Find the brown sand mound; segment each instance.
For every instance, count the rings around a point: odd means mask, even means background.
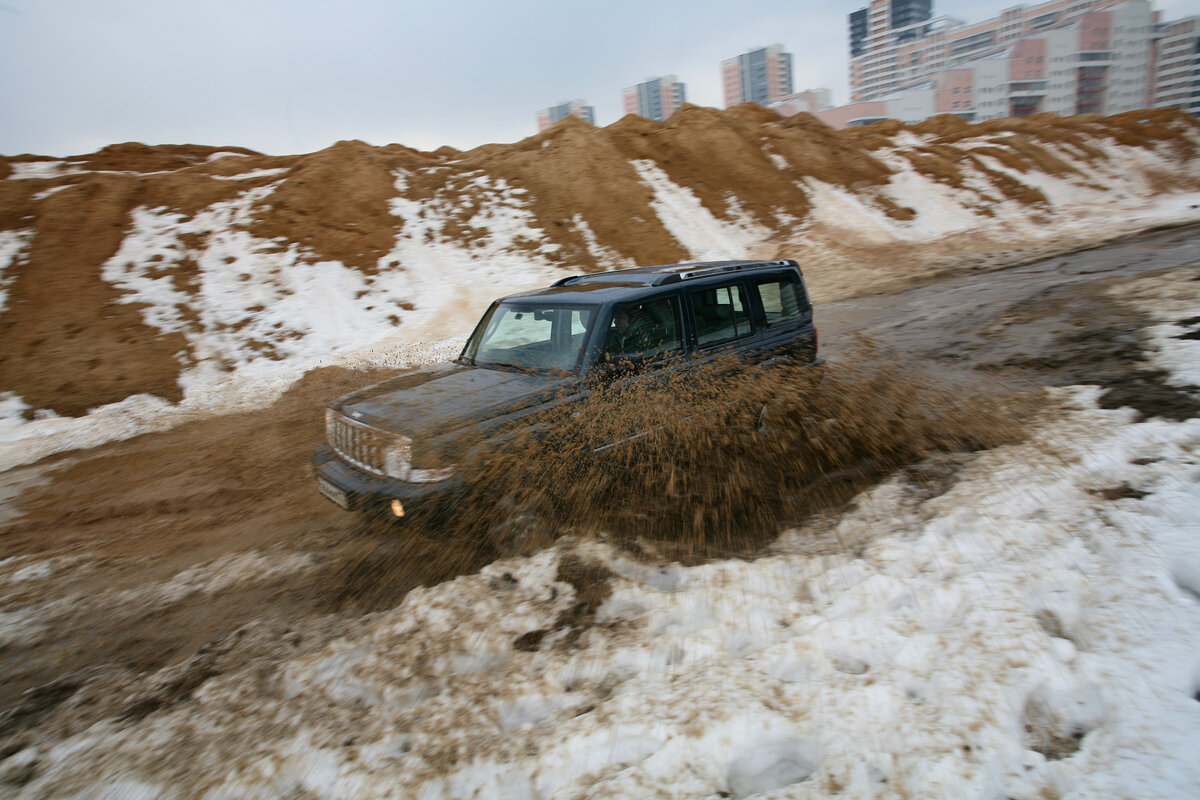
[[[97,171],[126,171],[144,173],[176,170],[204,163],[212,155],[219,152],[237,153],[248,156],[259,156],[255,151],[239,147],[219,147],[192,145],[171,145],[149,146],[135,142],[110,145],[93,154],[69,157],[65,161]]]
[[[666,263],[686,259],[687,254],[667,231],[649,205],[653,197],[608,130],[594,127],[570,116],[548,130],[511,145],[489,145],[469,151],[455,164],[465,171],[480,170],[527,192],[539,225],[549,239],[562,247],[559,257],[564,264],[580,271],[594,269],[597,259],[589,251],[581,219],[602,247],[631,263]]]
[[[740,106],[725,112],[688,105],[678,110],[655,136],[619,137],[614,143],[628,158],[651,160],[677,184],[689,188],[714,217],[725,220],[736,219],[738,208],[758,223],[774,229],[780,226],[773,212],[782,211],[798,219],[808,212],[809,204],[802,189],[772,162],[765,145],[764,126],[774,125],[780,117],[772,112],[748,110]]]
[[[316,260],[329,259],[370,272],[374,271],[379,259],[388,253],[394,245],[396,219],[390,212],[387,201],[396,195],[394,170],[418,168],[429,164],[431,158],[411,152],[387,152],[358,141],[342,141],[323,151],[300,158],[281,184],[257,210],[257,223],[250,230],[257,236],[299,243],[317,256]]]
[[[130,211],[135,204],[138,186],[135,177],[104,175],[63,189],[38,202],[34,236],[27,261],[18,268],[3,315],[4,344],[0,352],[0,385],[7,391],[16,391],[31,407],[51,409],[63,415],[79,415],[91,408],[145,392],[176,401],[183,395],[176,381],[179,365],[174,355],[187,345],[179,335],[163,335],[143,323],[136,307],[118,303],[120,293],[100,277],[100,266],[119,249]]]
[[[102,265],[118,250],[136,207],[170,210],[185,219],[249,189],[279,185],[255,207],[250,232],[283,248],[298,244],[301,262],[335,260],[365,273],[406,267],[401,263],[381,263],[405,229],[389,203],[399,196],[420,209],[430,239],[472,247],[491,234],[476,219],[487,203],[515,197],[530,211],[531,237],[513,243],[573,272],[685,260],[692,256],[656,214],[655,195],[632,162],[646,161],[696,198],[719,221],[753,221],[765,232],[761,250],[746,255],[790,255],[810,208],[809,179],[843,187],[896,220],[912,220],[918,211],[900,206],[884,192],[900,157],[925,176],[958,189],[977,214],[988,215],[992,204],[1010,198],[1051,213],[1041,192],[1008,173],[1042,172],[1085,181],[1069,158],[1103,164],[1112,145],[1154,149],[1177,166],[1147,177],[1160,190],[1195,187],[1188,164],[1195,158],[1200,124],[1176,109],[1066,118],[1045,114],[969,125],[954,117],[939,116],[912,127],[892,120],[838,132],[806,113],[787,118],[751,104],[720,111],[686,104],[665,123],[630,116],[602,129],[569,117],[548,130],[512,144],[488,145],[463,153],[448,147],[429,154],[396,144],[379,148],[351,140],[307,156],[265,156],[244,148],[126,143],[63,160],[28,155],[0,158],[0,231],[20,231],[29,241],[3,275],[9,298],[0,315],[0,392],[14,392],[33,406],[71,415],[142,391],[178,400],[177,373],[195,358],[184,338],[143,325],[139,310],[100,277]],[[187,249],[177,265],[176,290],[195,290],[205,238],[182,238]],[[45,161],[44,177],[13,178],[15,166]],[[823,244],[858,260],[862,243],[831,241]],[[892,248],[878,280],[893,281],[899,254]],[[921,138],[919,146],[896,144],[900,132]]]

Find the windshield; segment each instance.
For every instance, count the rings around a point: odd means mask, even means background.
[[[463,358],[479,366],[496,366],[538,371],[574,371],[580,363],[596,313],[596,307],[525,301],[509,301],[496,305],[476,329],[464,350]]]

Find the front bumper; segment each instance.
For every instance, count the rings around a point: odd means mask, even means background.
[[[396,500],[402,504],[407,516],[413,512],[430,513],[447,509],[457,495],[461,484],[454,478],[430,483],[411,483],[367,473],[341,460],[327,443],[322,443],[315,450],[312,458],[315,475],[321,493],[343,509],[381,517],[396,518],[391,501]]]

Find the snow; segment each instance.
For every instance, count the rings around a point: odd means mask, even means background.
[[[315,797],[623,798],[628,797],[1095,797],[1176,798],[1200,794],[1200,701],[1200,420],[1135,422],[1132,410],[1100,410],[1095,386],[1051,390],[1059,408],[1025,442],[978,454],[944,495],[923,500],[899,477],[865,492],[829,531],[818,524],[788,532],[762,558],[691,565],[637,562],[600,540],[564,541],[531,557],[502,561],[443,585],[413,590],[397,608],[370,617],[359,632],[283,662],[265,692],[250,671],[212,678],[189,705],[117,727],[106,723],[62,742],[50,753],[11,756],[42,767],[16,797],[89,796],[118,786],[150,796],[267,797],[301,791]],[[606,565],[612,591],[573,645],[553,627],[575,601],[574,587],[556,580],[558,564],[567,556]],[[214,591],[245,575],[307,567],[254,554],[179,576],[149,592]],[[1200,316],[1200,283],[1185,274],[1140,278],[1133,299],[1154,314]],[[812,555],[811,541],[864,541],[859,551]],[[1191,346],[1156,363],[1200,366],[1200,350]],[[39,578],[46,569],[23,562],[6,567],[11,580]],[[1125,485],[1146,494],[1105,501],[1100,490]],[[549,630],[534,652],[514,646],[520,636]],[[34,620],[14,621],[14,634],[40,635]]]
[[[7,300],[7,287],[12,283],[12,278],[5,279],[5,271],[17,260],[28,245],[32,237],[32,231],[0,231],[0,313],[4,310]]]
[[[654,196],[651,206],[666,229],[689,253],[692,260],[699,261],[744,258],[747,251],[769,237],[769,231],[753,222],[733,197],[726,198],[731,218],[728,222],[719,220],[706,208],[690,189],[674,183],[657,164],[649,160],[634,160],[631,164]]]
[[[84,172],[77,165],[66,162],[51,160],[42,161],[10,162],[11,172],[9,179],[21,180],[26,179],[51,179]]]
[[[915,218],[904,222],[890,218],[870,202],[870,195],[804,177],[802,184],[812,201],[811,223],[826,227],[853,242],[878,246],[893,242],[932,243],[944,237],[964,234],[994,240],[999,244],[1059,239],[1068,234],[1079,240],[1105,241],[1159,224],[1165,225],[1200,220],[1200,193],[1182,191],[1173,193],[1157,190],[1148,176],[1172,175],[1179,170],[1170,154],[1158,150],[1120,146],[1105,138],[1088,141],[1106,157],[1093,160],[1067,146],[1047,145],[1074,172],[1056,176],[1035,168],[1023,172],[1006,166],[992,155],[977,155],[986,168],[1043,193],[1047,201],[1044,208],[1003,199],[980,171],[962,167],[962,189],[936,181],[918,172],[903,152],[921,147],[922,140],[907,131],[893,138],[893,146],[873,153],[895,172],[882,192],[898,206],[916,210]],[[965,150],[996,146],[995,139],[959,141],[955,147]],[[1200,165],[1184,169],[1189,177],[1200,177]],[[1046,211],[1053,212],[1053,224],[1046,224]]]
[[[251,170],[246,172],[228,176],[211,176],[218,179],[240,181],[266,177],[273,177],[285,174],[290,168],[282,167],[280,168],[264,168]]]

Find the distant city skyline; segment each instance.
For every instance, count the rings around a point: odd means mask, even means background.
[[[720,61],[777,42],[794,54],[793,81],[797,89],[827,87],[835,104],[848,102],[848,15],[865,4],[860,0],[761,0],[739,8],[710,0],[565,5],[547,0],[516,0],[507,4],[469,0],[438,7],[373,0],[351,0],[335,5],[314,0],[210,0],[188,4],[139,0],[0,0],[0,154],[72,155],[127,141],[243,146],[271,154],[314,152],[343,139],[359,139],[378,146],[394,142],[429,151],[446,144],[460,149],[525,138],[533,133],[532,114],[564,100],[581,97],[594,107],[597,125],[610,125],[623,115],[622,89],[654,75],[676,75],[687,87],[687,102],[720,108],[722,104]],[[964,0],[958,3],[938,2],[935,12],[973,21],[996,15],[1012,0]],[[1152,5],[1170,19],[1200,12],[1197,0],[1163,0]]]

